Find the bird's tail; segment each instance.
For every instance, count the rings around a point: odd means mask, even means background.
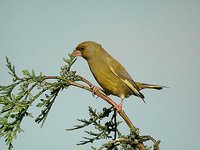
[[[149,89],[153,89],[160,90],[164,88],[166,88],[166,86],[157,85],[151,84],[142,83],[138,82],[135,82],[137,86],[139,89],[139,90],[146,89],[146,88]]]

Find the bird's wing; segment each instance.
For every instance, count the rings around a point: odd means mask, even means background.
[[[135,83],[132,79],[131,77],[122,65],[117,62],[115,62],[110,64],[109,65],[110,69],[112,73],[118,77],[119,77],[119,79],[127,85],[134,93],[135,94],[141,98],[144,99],[144,98],[143,94],[139,92],[139,89]]]

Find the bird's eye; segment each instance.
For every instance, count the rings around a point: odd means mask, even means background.
[[[80,51],[83,51],[84,49],[84,47],[80,47]]]

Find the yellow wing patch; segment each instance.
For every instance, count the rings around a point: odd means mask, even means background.
[[[144,97],[131,83],[126,79],[125,78],[121,78],[114,70],[110,65],[110,68],[113,74],[115,74],[118,78],[119,76],[119,79],[125,83],[135,94],[143,99]]]

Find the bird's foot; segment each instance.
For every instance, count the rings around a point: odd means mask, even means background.
[[[119,105],[118,105],[116,109],[117,109],[118,113],[119,112],[122,110],[123,102],[122,100]]]
[[[121,103],[120,101],[119,105],[116,106],[118,107],[114,108],[119,112],[121,112],[122,111],[123,101],[125,99],[121,98]]]
[[[103,89],[99,88],[101,87],[95,86],[93,84],[92,88],[92,92],[93,98],[95,94],[96,96],[96,92],[99,91],[103,91]]]

